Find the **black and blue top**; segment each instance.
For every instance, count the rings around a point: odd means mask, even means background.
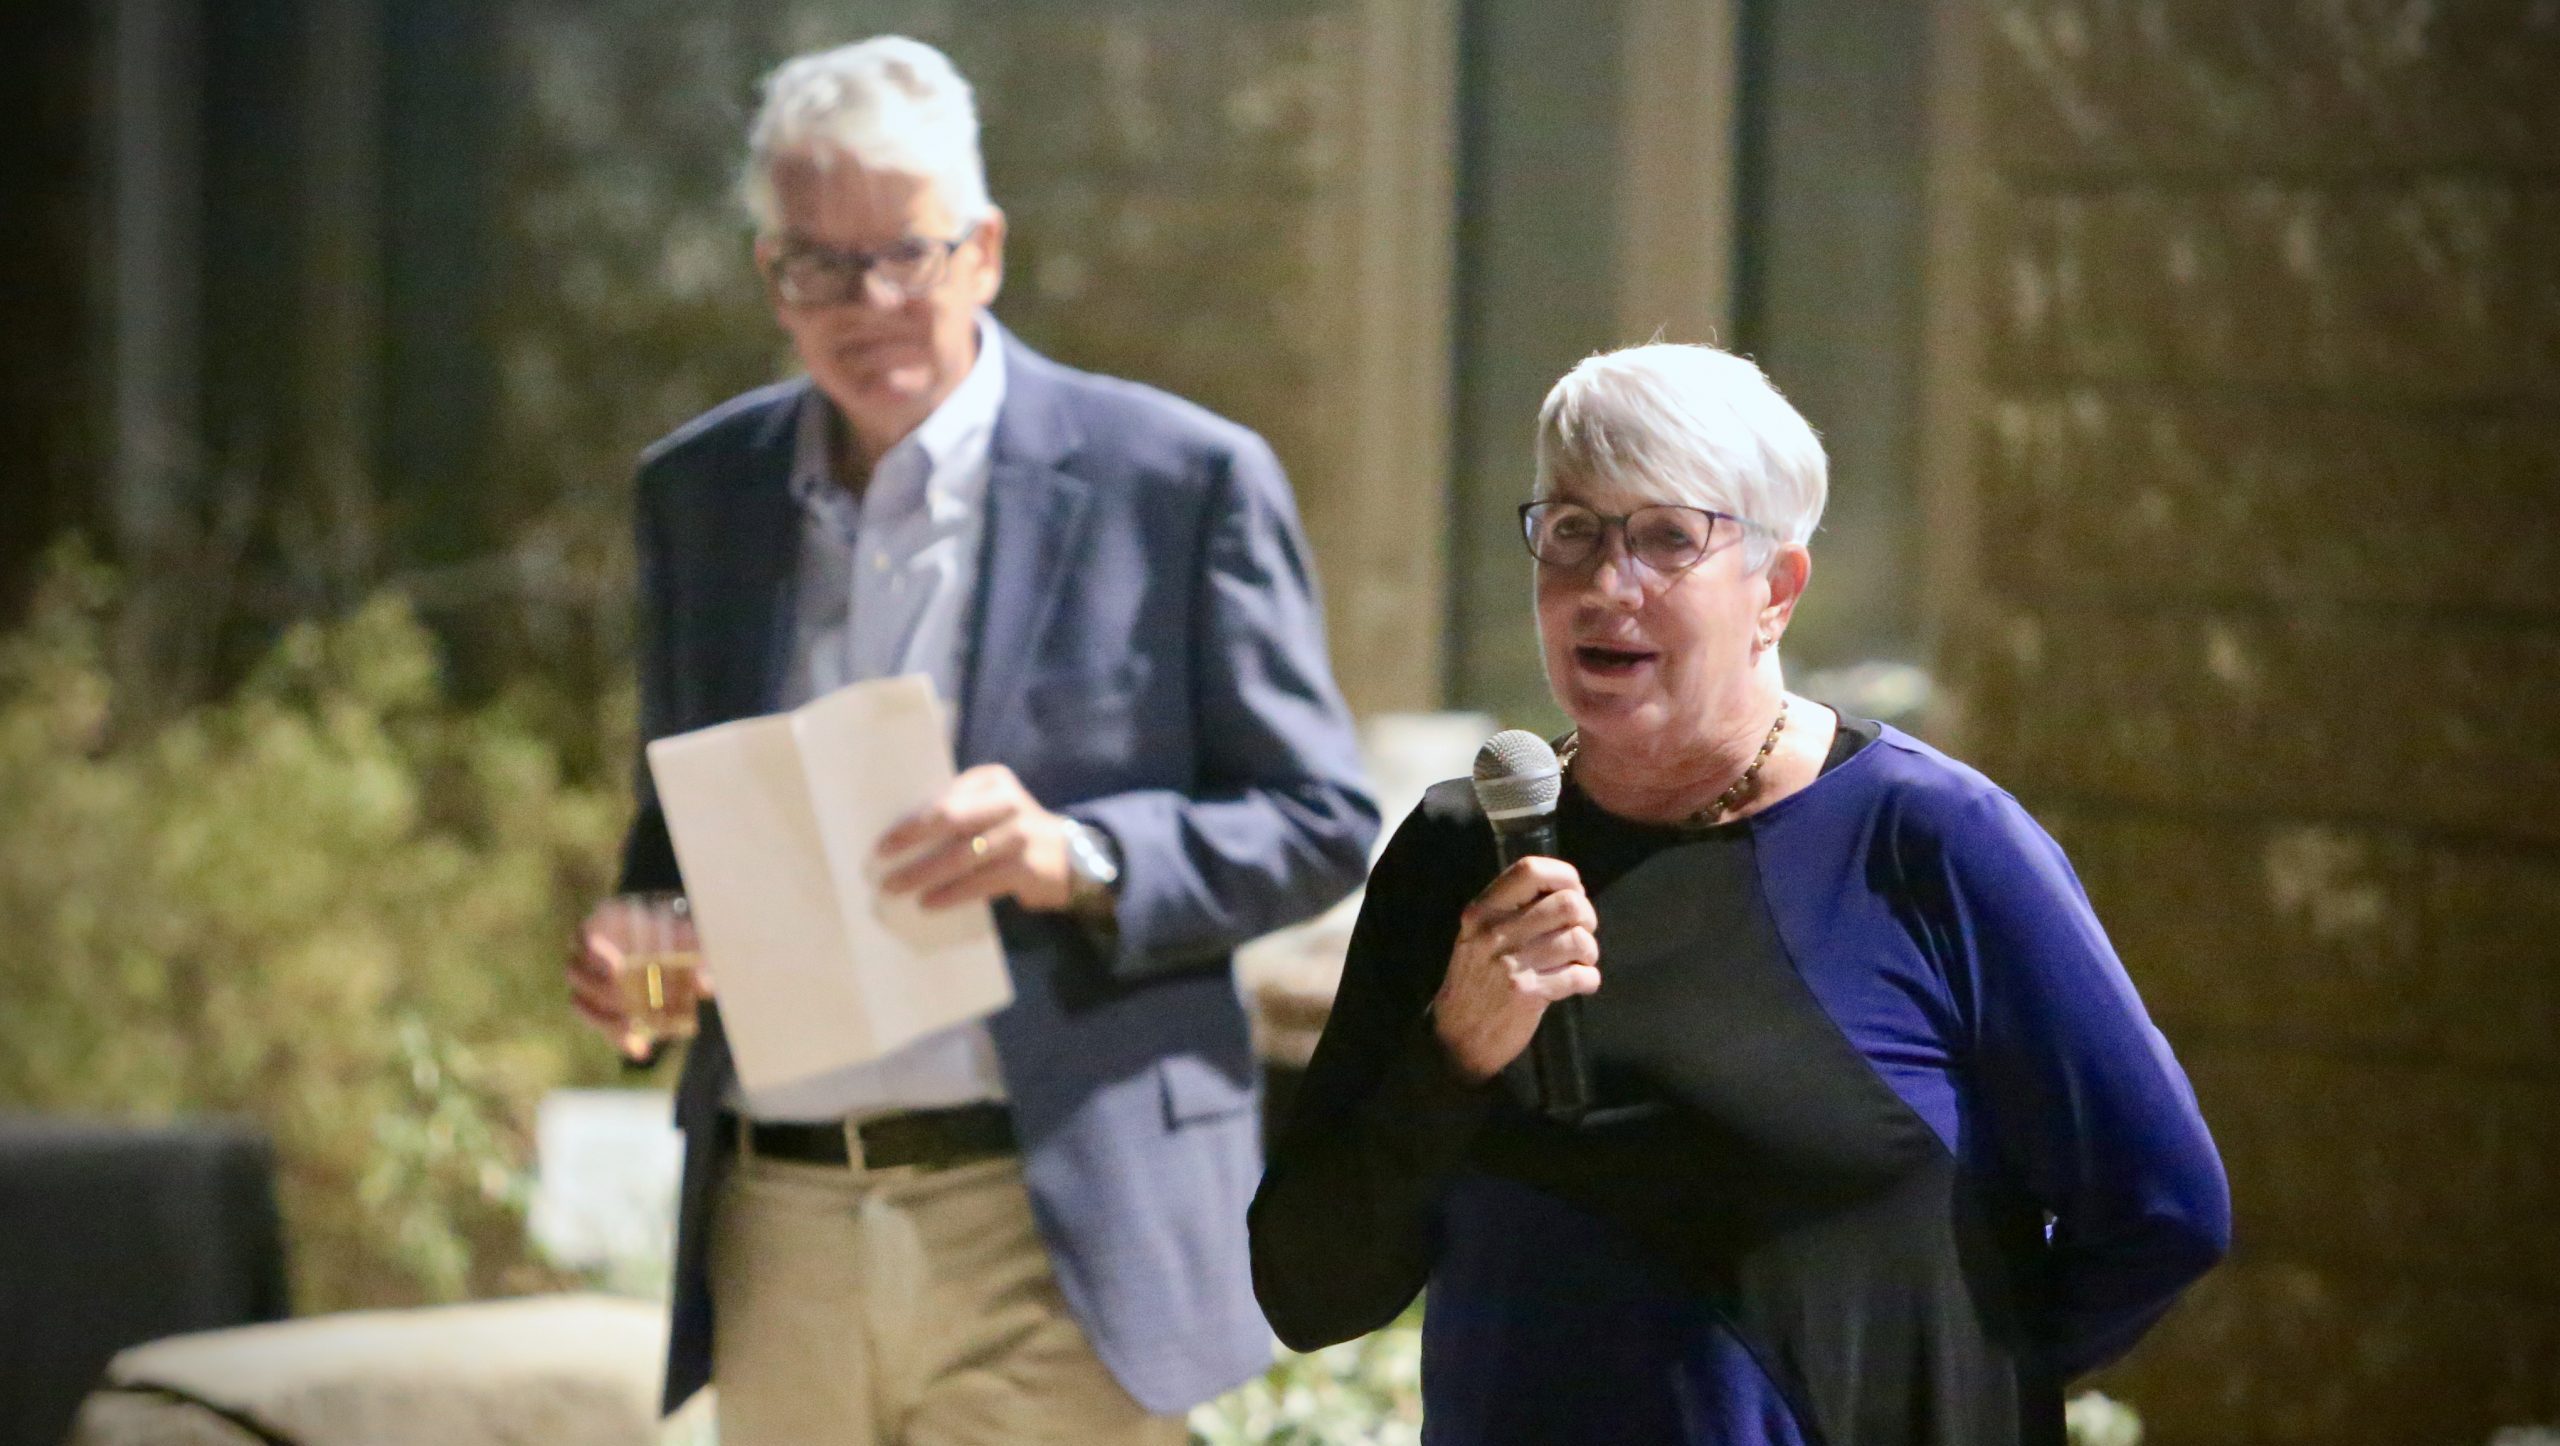
[[[1537,1116],[1523,1061],[1485,1087],[1455,1077],[1427,1018],[1466,904],[1498,871],[1490,832],[1465,781],[1437,786],[1391,842],[1373,873],[1333,1013],[1251,1211],[1255,1286],[1282,1339],[1305,1350],[1380,1327],[1429,1286],[1424,1332],[1425,1441],[1440,1443],[1660,1442],[1715,1446],[2042,1446],[2063,1441],[2062,1384],[2126,1350],[2228,1243],[2228,1186],[2185,1076],[2149,1019],[2060,850],[2011,797],[1973,770],[1890,727],[1845,722],[1822,776],[1753,816],[1707,830],[1639,825],[1605,813],[1569,785],[1558,813],[1559,852],[1580,871],[1598,912],[1602,987],[1583,1007],[1600,1108],[1572,1127]]]

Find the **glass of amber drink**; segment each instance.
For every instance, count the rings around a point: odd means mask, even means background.
[[[696,1031],[698,1004],[704,992],[699,944],[686,898],[680,893],[657,892],[619,896],[612,901],[609,933],[621,950],[615,973],[625,1017],[622,1051],[634,1059],[651,1058],[669,1042],[692,1039]]]

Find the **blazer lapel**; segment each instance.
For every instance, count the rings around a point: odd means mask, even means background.
[[[796,631],[800,550],[800,512],[789,486],[799,408],[811,389],[805,381],[789,388],[754,433],[743,465],[727,480],[725,516],[717,524],[726,557],[727,584],[715,594],[734,599],[737,610],[722,630],[724,656],[706,661],[732,679],[718,711],[725,717],[753,716],[776,711]]]
[[[981,555],[975,625],[970,650],[958,750],[962,767],[984,760],[1001,731],[1000,722],[1018,709],[1042,631],[1082,549],[1090,485],[1056,468],[1000,460],[991,465],[987,502],[986,536]]]
[[[1091,485],[1067,469],[1082,436],[1068,408],[1060,369],[998,326],[1007,364],[1006,393],[991,445],[987,509],[958,738],[958,760],[964,768],[987,758],[1003,734],[1002,723],[1018,709],[1044,627],[1083,549]]]

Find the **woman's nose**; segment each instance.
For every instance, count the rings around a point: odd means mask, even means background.
[[[1642,565],[1628,550],[1622,533],[1613,533],[1604,543],[1593,563],[1590,584],[1593,592],[1614,605],[1631,608],[1640,605],[1644,599],[1645,572]]]

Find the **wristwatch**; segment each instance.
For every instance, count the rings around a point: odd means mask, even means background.
[[[1063,822],[1069,872],[1069,894],[1067,912],[1089,928],[1108,931],[1116,922],[1116,905],[1121,869],[1120,853],[1116,842],[1106,830],[1070,817]]]

